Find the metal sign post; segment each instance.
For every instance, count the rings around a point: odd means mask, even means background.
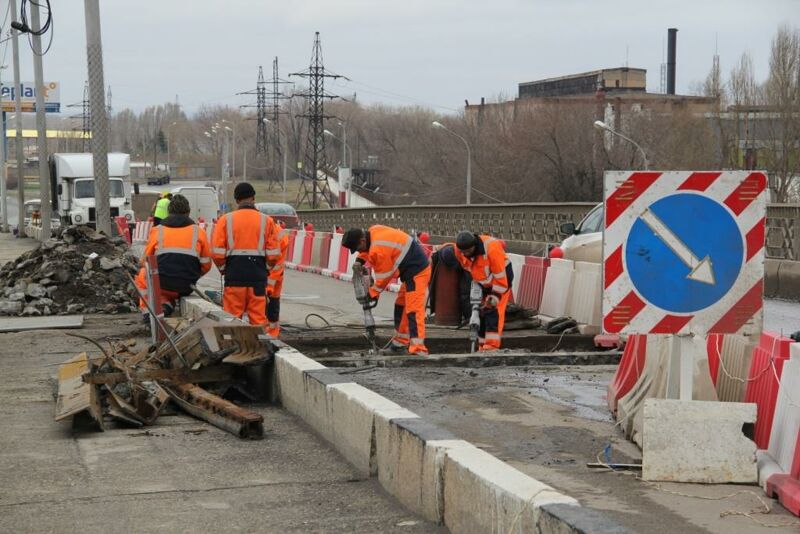
[[[760,332],[762,319],[767,177],[762,172],[639,172],[617,171],[605,173],[604,285],[603,308],[603,328],[606,333],[639,334],[665,334],[677,336],[673,341],[668,397],[691,400],[696,337],[704,338],[709,334],[754,334]],[[679,374],[679,383],[673,380]]]

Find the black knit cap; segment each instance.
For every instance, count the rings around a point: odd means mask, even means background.
[[[468,231],[462,231],[457,235],[456,240],[456,245],[459,250],[465,250],[477,245],[479,239],[474,234]]]
[[[255,197],[256,193],[252,185],[246,182],[242,182],[237,184],[234,190],[234,199],[237,201],[244,199]]]
[[[344,233],[342,240],[342,246],[350,250],[351,254],[352,253],[356,252],[359,242],[366,236],[363,230],[359,228],[351,228]]]

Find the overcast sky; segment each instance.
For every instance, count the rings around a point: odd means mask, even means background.
[[[800,0],[603,0],[283,0],[108,0],[100,2],[106,83],[112,87],[114,110],[142,108],[177,98],[189,114],[204,104],[240,105],[248,101],[234,93],[254,88],[259,64],[270,78],[273,56],[279,56],[281,77],[308,67],[315,30],[321,32],[325,67],[352,80],[329,83],[328,90],[344,95],[357,94],[360,101],[427,105],[447,114],[482,97],[515,96],[519,82],[623,65],[627,58],[629,66],[647,68],[648,90],[658,91],[667,27],[678,27],[677,91],[686,94],[693,82],[703,79],[711,66],[716,40],[724,74],[745,50],[753,55],[758,79],[766,77],[770,41],[781,22],[800,27]],[[62,105],[81,100],[86,70],[84,0],[54,0],[54,42],[44,59],[45,79],[60,81]],[[32,79],[32,57],[26,41],[21,42],[23,80]],[[4,82],[11,73],[3,70]],[[11,61],[10,46],[5,63]]]

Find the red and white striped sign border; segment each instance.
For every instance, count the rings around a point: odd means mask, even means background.
[[[685,334],[706,335],[710,333],[736,333],[749,334],[761,332],[765,246],[767,176],[762,172],[738,171],[716,172],[669,171],[612,171],[605,174],[604,277],[603,308],[603,330],[608,333],[647,334]],[[650,205],[663,198],[679,192],[690,192],[703,195],[716,201],[727,210],[738,224],[743,239],[744,263],[737,279],[728,293],[713,305],[694,314],[676,314],[668,312],[647,301],[636,289],[627,272],[625,261],[625,244],[632,226]]]

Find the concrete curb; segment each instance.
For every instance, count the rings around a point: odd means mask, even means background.
[[[576,500],[521,472],[483,450],[420,418],[415,414],[309,358],[283,343],[279,343],[280,348],[275,357],[275,386],[278,398],[285,409],[301,418],[350,462],[363,477],[376,476],[385,489],[411,511],[427,519],[447,526],[451,532],[556,532],[560,533],[599,532],[628,532],[597,512],[580,506]],[[182,309],[187,317],[200,317],[208,313],[208,303],[199,299],[184,299]]]

